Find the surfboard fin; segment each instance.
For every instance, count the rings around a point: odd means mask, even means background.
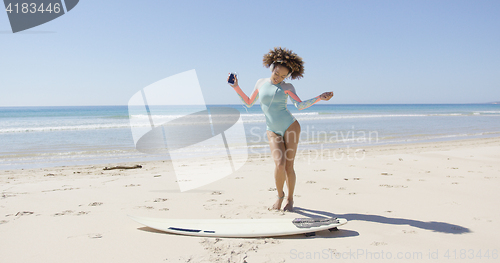
[[[301,228],[306,228],[317,227],[334,223],[339,223],[339,221],[335,218],[297,218],[292,221],[292,222],[296,227]]]

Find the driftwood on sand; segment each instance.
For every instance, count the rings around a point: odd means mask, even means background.
[[[104,167],[103,170],[107,170],[120,169],[135,169],[142,168],[142,166],[140,165],[135,165],[133,166],[120,166],[108,167]]]

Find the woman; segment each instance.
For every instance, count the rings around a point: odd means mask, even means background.
[[[266,118],[267,131],[266,131],[271,151],[275,164],[274,174],[276,187],[279,197],[271,209],[280,210],[285,196],[283,188],[286,181],[288,192],[287,202],[283,210],[288,211],[293,211],[293,195],[295,186],[296,178],[295,172],[293,166],[299,140],[301,128],[298,122],[291,114],[287,108],[287,99],[290,97],[294,105],[300,110],[307,108],[321,100],[328,100],[333,96],[333,92],[326,92],[318,96],[306,101],[301,101],[296,94],[294,86],[283,81],[287,78],[296,79],[303,77],[304,70],[302,58],[298,56],[290,50],[279,47],[264,55],[263,62],[264,66],[270,68],[272,72],[272,77],[258,80],[250,97],[245,94],[238,85],[238,80],[235,79],[234,84],[230,84],[241,98],[247,107],[251,107],[259,97],[261,106]]]

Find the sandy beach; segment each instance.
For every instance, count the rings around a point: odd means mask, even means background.
[[[331,152],[299,152],[295,166],[297,177],[294,212],[267,211],[276,199],[273,175],[274,165],[269,155],[252,155],[242,168],[228,177],[192,191],[180,192],[171,163],[167,161],[141,163],[142,169],[118,170],[102,170],[115,164],[0,171],[0,262],[272,262],[364,262],[378,260],[385,262],[400,262],[414,260],[420,262],[441,262],[449,260],[455,262],[497,262],[500,227],[493,223],[500,221],[500,213],[498,209],[500,178],[500,137],[466,140],[429,143],[390,145],[336,150],[335,155]],[[127,214],[139,216],[173,218],[289,218],[317,216],[342,217],[350,221],[337,232],[321,231],[311,238],[304,235],[269,238],[214,238],[192,237],[163,233],[143,226],[128,218]]]

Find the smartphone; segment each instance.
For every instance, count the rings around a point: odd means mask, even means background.
[[[230,73],[228,81],[229,84],[233,85],[235,81],[235,79],[237,75],[236,73]]]

